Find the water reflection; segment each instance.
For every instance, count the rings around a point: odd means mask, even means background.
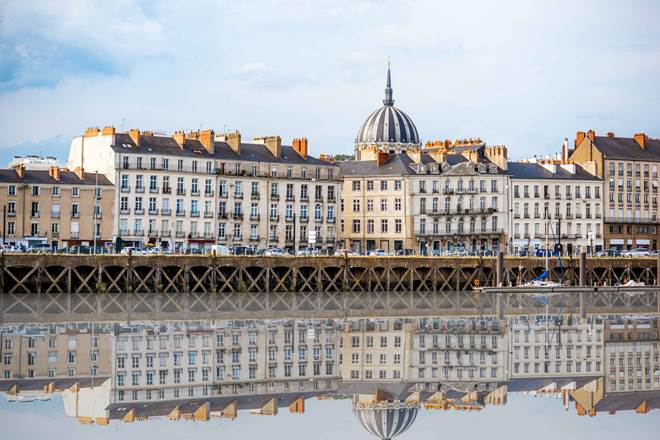
[[[643,414],[660,406],[660,374],[658,358],[658,318],[641,316],[593,316],[583,319],[570,315],[511,316],[503,320],[481,316],[439,316],[325,319],[217,320],[104,322],[17,324],[0,326],[3,374],[0,389],[8,401],[22,404],[49,399],[60,392],[66,416],[75,418],[82,424],[107,424],[157,419],[206,421],[212,418],[242,419],[246,414],[276,416],[281,410],[303,415],[307,399],[351,399],[355,419],[366,431],[379,438],[391,438],[413,429],[419,411],[481,411],[492,405],[506,405],[510,393],[557,397],[557,406],[587,416],[631,410]]]

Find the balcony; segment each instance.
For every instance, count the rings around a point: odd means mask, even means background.
[[[203,216],[205,217],[203,218],[212,218],[214,214],[213,213],[212,211],[205,211]]]
[[[239,242],[242,241],[242,236],[240,235],[235,235],[231,237],[231,240],[235,242]]]
[[[306,193],[305,195],[301,195],[300,200],[302,202],[309,202],[309,197]]]
[[[163,230],[163,232],[162,230],[160,234],[161,236],[162,237],[170,237],[171,233],[171,231],[169,230]]]
[[[228,214],[225,212],[219,212],[217,216],[218,219],[225,219],[225,221],[228,217]]]
[[[259,241],[260,239],[258,235],[254,236],[251,235],[249,239],[251,241]]]
[[[334,196],[328,196],[327,201],[329,203],[336,203],[336,197]]]
[[[185,188],[177,188],[176,194],[179,195],[185,195],[186,193],[186,192]]]
[[[285,222],[293,222],[294,220],[294,219],[293,215],[285,215]]]
[[[286,201],[290,202],[294,202],[295,201],[295,197],[291,193],[289,196],[289,193],[286,197]]]
[[[322,196],[316,196],[315,198],[315,202],[320,203],[322,203],[324,200]]]
[[[257,191],[257,193],[252,192],[254,193],[251,193],[251,200],[258,200],[260,199],[260,195]]]
[[[40,217],[40,213],[37,211],[33,212],[31,212],[31,217],[34,218],[38,218]]]
[[[179,217],[185,216],[186,215],[186,211],[183,209],[179,209],[181,210],[176,210],[176,211],[175,215]]]
[[[270,217],[270,221],[273,222],[279,222],[279,215],[271,215]]]
[[[195,190],[191,190],[191,196],[199,196],[200,194],[199,189],[193,189]]]
[[[158,231],[154,230],[149,230],[147,234],[147,236],[152,238],[154,237],[158,237]]]
[[[205,191],[204,194],[206,197],[212,197],[214,195],[214,191],[212,190],[208,191]]]
[[[205,232],[204,235],[204,239],[207,240],[213,240],[214,236],[211,232]]]
[[[326,237],[325,243],[328,244],[334,244],[335,242],[335,238],[333,237],[328,237],[327,239]]]
[[[232,214],[232,218],[235,220],[243,221],[243,213],[239,213],[235,212]]]
[[[175,237],[178,238],[184,238],[185,236],[185,235],[184,231],[180,230],[177,230],[175,233]]]
[[[129,193],[131,189],[130,188],[132,187],[128,186],[121,186],[120,188],[120,192],[123,193]]]
[[[149,190],[149,192],[153,194],[157,194],[159,191],[158,192],[158,187],[150,187]]]
[[[60,212],[58,211],[56,212],[51,212],[51,218],[60,218]],[[14,216],[16,215],[15,211],[14,211],[6,213],[9,216]]]
[[[75,211],[77,212],[72,212],[71,214],[71,218],[78,219],[76,218],[80,218],[80,214],[79,211]]]
[[[217,196],[220,198],[227,198],[228,196],[228,192],[226,191],[220,191],[219,195]]]
[[[243,194],[242,192],[240,193],[234,193],[234,199],[243,199]]]
[[[163,208],[161,211],[161,215],[166,216],[172,215],[171,214],[171,209],[167,208]]]
[[[336,219],[336,217],[326,217],[326,222],[329,223],[335,223]]]
[[[134,214],[137,215],[142,215],[144,214],[144,210],[143,208],[137,209],[137,208],[134,210]]]
[[[164,186],[162,190],[163,194],[171,194],[171,187],[167,186]]]
[[[195,211],[191,211],[190,214],[191,217],[198,217],[200,216],[200,212],[196,210]]]
[[[148,212],[149,215],[157,215],[159,214],[159,210],[154,208],[155,209],[149,209]]]
[[[225,235],[221,235],[218,237],[218,241],[221,242],[226,242],[227,240],[227,236]]]
[[[136,186],[135,191],[137,193],[144,193],[145,191],[145,187],[143,186]]]
[[[121,236],[125,236],[130,235],[130,230],[128,229],[120,229],[119,231],[119,235]]]
[[[71,232],[70,234],[70,238],[73,239],[79,239],[79,233],[77,232]]]
[[[271,194],[270,196],[270,200],[273,201],[279,201],[280,197],[279,198],[279,194]]]
[[[15,217],[16,215],[16,211],[8,211],[7,214],[7,216],[11,217]],[[58,212],[58,217],[56,218],[59,218],[59,214]]]
[[[315,217],[315,223],[322,223],[323,221],[323,217]]]
[[[249,218],[251,222],[252,221],[259,221],[260,217],[260,215],[259,214],[251,213]]]
[[[307,216],[302,216],[299,218],[299,222],[302,223],[307,223],[309,221],[309,217]]]
[[[144,230],[140,229],[136,229],[133,231],[133,235],[136,236],[143,236],[144,234]]]

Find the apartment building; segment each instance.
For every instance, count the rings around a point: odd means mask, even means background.
[[[98,246],[112,239],[112,231],[115,193],[113,185],[103,174],[86,173],[80,169],[73,171],[52,166],[48,169],[30,169],[22,163],[10,169],[0,169],[0,205],[5,212],[0,239],[6,244],[18,247],[27,248],[37,245],[47,245],[54,250],[78,245],[93,246],[95,239]]]
[[[604,221],[603,232],[604,248],[631,249],[640,247],[650,249],[658,249],[658,168],[660,164],[660,140],[651,138],[640,132],[631,137],[620,137],[611,132],[604,136],[596,136],[594,130],[586,132],[578,132],[574,141],[575,148],[570,157],[571,161],[582,166],[588,171],[602,179],[604,183]]]
[[[638,392],[651,391],[660,391],[660,370],[659,355],[660,331],[657,318],[650,318],[628,319],[623,318],[605,322],[605,354],[604,358],[606,363],[605,392],[613,393]]]
[[[106,378],[110,375],[112,363],[110,345],[111,334],[109,327],[100,325],[76,327],[62,325],[46,326],[36,325],[32,326],[3,326],[0,336],[2,381],[39,381],[45,383],[65,378],[92,378],[97,376]]]
[[[558,377],[580,377],[603,376],[603,360],[604,326],[602,318],[590,318],[584,319],[573,317],[538,316],[514,318],[509,321],[510,341],[511,341],[510,374],[511,379],[523,378]]]
[[[524,252],[528,254],[534,254],[536,250],[548,248],[569,255],[579,254],[582,250],[593,253],[603,249],[603,220],[602,179],[586,171],[582,166],[559,160],[528,162],[509,162],[508,171],[511,177],[511,191],[512,209],[510,221],[512,225],[509,246],[513,253]]]
[[[294,139],[292,146],[282,145],[280,136],[260,137],[249,143],[243,143],[239,132],[216,135],[213,130],[184,133],[176,131],[173,136],[157,135],[152,132],[131,130],[127,133],[118,133],[112,126],[101,129],[90,129],[72,141],[68,165],[90,169],[97,169],[118,187],[115,202],[118,209],[115,221],[114,235],[125,245],[153,245],[168,249],[197,248],[207,250],[215,243],[235,247],[263,248],[277,246],[291,251],[306,247],[334,248],[337,236],[336,226],[341,187],[338,167],[309,155],[307,138]]]

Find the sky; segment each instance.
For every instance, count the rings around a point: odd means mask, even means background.
[[[75,419],[65,417],[61,397],[56,396],[51,402],[9,403],[3,398],[0,402],[0,418],[6,438],[43,440],[50,437],[71,439],[105,439],[140,440],[146,438],[157,438],[161,440],[208,439],[228,438],[290,440],[300,439],[331,440],[342,439],[375,440],[370,434],[360,426],[352,412],[350,400],[319,401],[314,399],[307,400],[305,415],[292,415],[285,409],[275,417],[253,416],[240,411],[237,420],[230,422],[213,418],[209,423],[173,422],[165,418],[130,424],[112,421],[109,426],[81,425]],[[514,440],[519,439],[551,440],[579,438],[583,440],[603,440],[629,438],[648,438],[652,432],[656,432],[660,422],[658,409],[642,416],[631,411],[620,412],[613,416],[603,413],[593,418],[577,416],[574,408],[564,411],[561,400],[544,397],[540,398],[510,394],[508,404],[502,407],[490,406],[480,412],[430,411],[422,409],[411,427],[396,440],[448,438],[481,438]]]
[[[1,0],[0,5],[0,163],[3,167],[14,154],[54,154],[65,160],[70,139],[88,127],[108,125],[167,133],[182,129],[240,130],[245,140],[258,136],[279,134],[287,144],[295,137],[307,136],[311,154],[352,152],[354,138],[366,116],[381,105],[388,56],[391,60],[395,105],[412,117],[423,140],[479,137],[492,145],[508,145],[510,159],[557,152],[565,136],[572,140],[578,130],[612,131],[625,137],[641,131],[660,138],[660,25],[660,1],[442,1],[348,0],[198,1],[194,2],[130,0],[98,1],[72,0]]]

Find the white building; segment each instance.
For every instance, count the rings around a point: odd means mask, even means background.
[[[236,247],[263,248],[277,246],[291,250],[309,246],[309,231],[316,231],[314,247],[333,247],[336,239],[336,226],[341,187],[338,167],[307,154],[307,139],[294,139],[293,146],[283,146],[279,136],[257,138],[251,143],[242,143],[239,132],[217,135],[211,130],[187,133],[177,132],[171,137],[131,129],[129,133],[118,133],[110,126],[102,130],[90,129],[72,141],[68,162],[70,168],[79,167],[104,173],[116,186],[116,207],[115,236],[120,237],[125,244],[142,245],[148,243],[171,249],[195,248],[208,249],[215,243]]]
[[[546,242],[551,250],[560,248],[564,254],[570,255],[577,254],[583,250],[592,253],[603,249],[603,205],[602,201],[603,187],[602,180],[588,172],[579,165],[563,163],[510,162],[508,167],[511,178],[511,198],[512,202],[510,248],[512,253],[525,252],[533,254],[537,249],[546,249]]]

